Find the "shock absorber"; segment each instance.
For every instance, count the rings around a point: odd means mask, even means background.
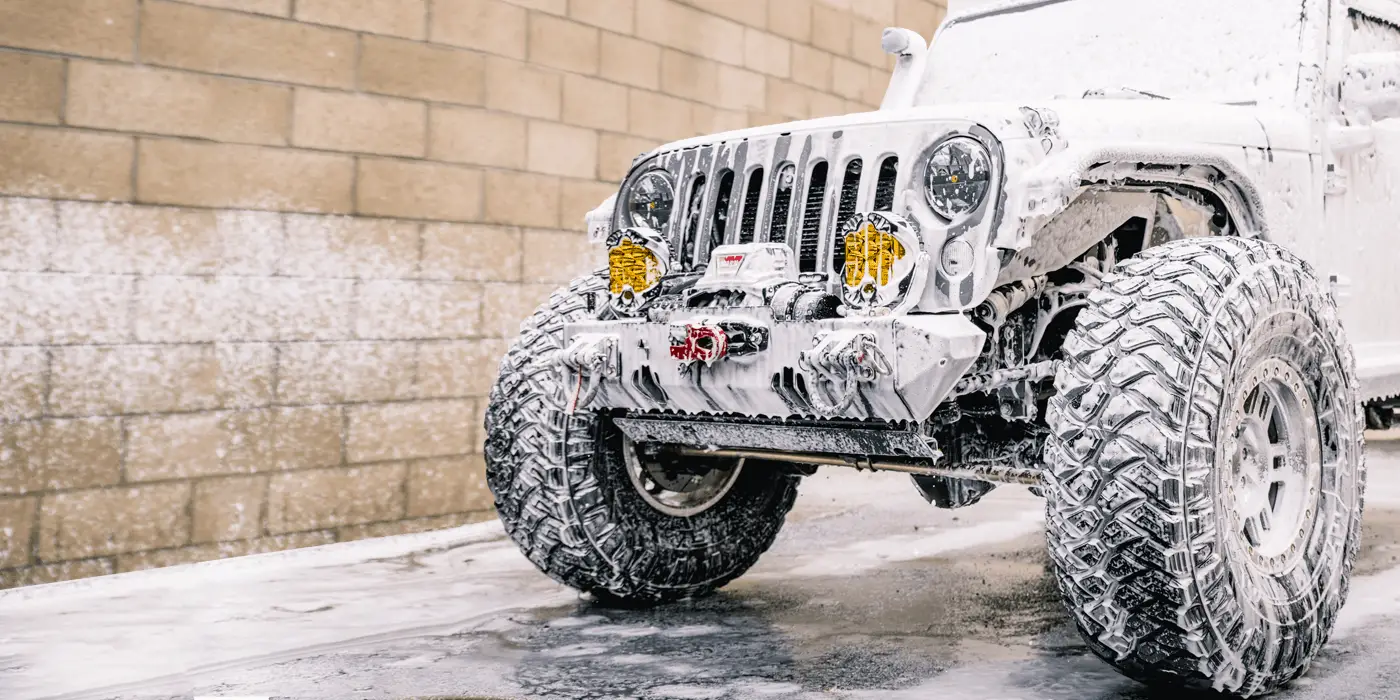
[[[1005,285],[993,291],[985,301],[974,312],[977,319],[994,328],[1002,326],[1005,322],[1008,315],[1041,294],[1046,287],[1047,281],[1045,275]]]

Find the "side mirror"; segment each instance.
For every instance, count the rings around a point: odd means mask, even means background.
[[[1351,123],[1364,125],[1371,122],[1400,117],[1400,52],[1379,52],[1353,55],[1346,63],[1341,88],[1341,104]]]

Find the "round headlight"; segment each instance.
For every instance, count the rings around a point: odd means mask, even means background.
[[[936,214],[951,221],[975,211],[983,202],[990,188],[991,172],[991,158],[986,148],[978,140],[968,137],[955,137],[944,142],[933,151],[926,166],[925,184],[927,200]]]
[[[626,202],[627,212],[632,226],[641,227],[664,232],[668,229],[675,198],[675,189],[673,180],[666,171],[654,170],[639,177],[629,191]]]

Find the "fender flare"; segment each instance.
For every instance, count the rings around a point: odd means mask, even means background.
[[[992,245],[1002,251],[1003,265],[996,284],[1000,286],[1052,271],[1078,258],[1132,217],[1152,216],[1162,198],[1172,199],[1189,206],[1209,207],[1219,215],[1213,233],[1267,240],[1271,238],[1262,199],[1252,178],[1230,160],[1216,153],[1170,147],[1106,147],[1090,149],[1069,149],[1045,160],[1012,187],[1005,216]]]

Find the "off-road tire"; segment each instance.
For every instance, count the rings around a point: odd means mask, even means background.
[[[594,275],[579,279],[553,296],[522,324],[520,336],[503,359],[486,415],[486,476],[506,531],[535,565],[555,580],[604,600],[634,604],[653,604],[700,596],[721,587],[749,569],[774,540],[796,496],[797,476],[762,465],[746,465],[722,500],[698,515],[674,518],[647,504],[628,478],[622,454],[622,435],[607,417],[581,410],[570,415],[565,408],[571,399],[554,364],[565,322],[585,319],[605,304],[606,276]]]
[[[1149,250],[1120,267],[1089,299],[1064,347],[1064,360],[1046,416],[1052,432],[1045,450],[1048,544],[1056,580],[1070,613],[1090,649],[1130,677],[1149,683],[1246,697],[1265,694],[1300,676],[1326,641],[1347,594],[1348,578],[1358,547],[1364,480],[1363,426],[1352,354],[1332,303],[1306,264],[1275,244],[1235,238],[1182,240]],[[1276,569],[1257,567],[1247,534],[1231,528],[1241,517],[1230,512],[1233,487],[1220,483],[1227,464],[1224,429],[1250,366],[1277,367],[1277,357],[1290,357],[1315,408],[1320,461],[1317,497],[1293,540],[1301,553],[1281,555]]]

